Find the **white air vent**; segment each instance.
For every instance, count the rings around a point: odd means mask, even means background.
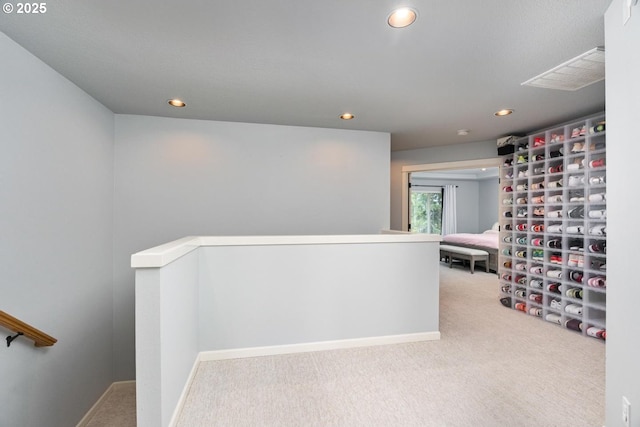
[[[597,47],[586,52],[527,81],[521,84],[524,85],[552,89],[574,91],[582,88],[602,80],[605,78],[605,56],[603,47]]]

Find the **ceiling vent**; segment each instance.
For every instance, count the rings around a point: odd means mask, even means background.
[[[605,55],[603,47],[598,47],[588,51],[525,82],[522,85],[561,90],[574,91],[605,79]]]

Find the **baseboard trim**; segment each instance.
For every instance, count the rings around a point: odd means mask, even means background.
[[[200,353],[196,357],[189,375],[175,408],[170,421],[169,427],[175,427],[177,424],[180,415],[185,403],[187,396],[197,372],[200,360]]]
[[[99,408],[112,392],[118,388],[128,384],[135,383],[135,379],[130,381],[125,381],[115,382],[111,384],[89,410],[76,426],[77,427],[84,427],[88,424],[91,419],[95,414]]]
[[[436,340],[440,339],[440,331],[429,332],[364,338],[327,341],[273,346],[258,347],[200,352],[199,361],[210,361],[254,357],[308,352],[340,349],[384,345]]]

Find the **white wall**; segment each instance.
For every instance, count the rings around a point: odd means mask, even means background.
[[[640,229],[637,224],[640,201],[635,175],[640,157],[640,150],[638,124],[640,119],[640,5],[633,7],[633,16],[625,27],[622,23],[622,0],[613,0],[605,16],[606,66],[607,149],[608,254],[607,327],[606,369],[607,373],[606,394],[606,427],[621,426],[622,396],[626,396],[631,404],[632,426],[640,426],[640,323],[638,316],[638,304],[640,297],[637,269],[633,268],[638,262],[638,243],[640,239]]]
[[[392,230],[402,230],[402,167],[409,165],[427,164],[482,159],[486,159],[498,157],[497,154],[496,141],[490,141],[478,142],[426,148],[413,150],[391,152],[391,210],[390,217]]]
[[[130,266],[130,255],[144,249],[188,235],[339,234],[377,233],[381,229],[389,227],[389,182],[390,138],[388,133],[353,131],[122,115],[116,115],[114,277],[114,337],[116,348],[116,379],[134,378],[134,276]]]
[[[478,232],[482,232],[491,228],[494,223],[498,221],[498,209],[499,203],[498,190],[499,186],[497,177],[489,178],[478,181],[479,190],[478,227]]]
[[[2,96],[0,104],[0,269],[2,276],[0,283],[1,309],[31,324],[59,340],[53,347],[35,348],[32,341],[22,338],[0,349],[0,426],[36,426],[65,427],[75,425],[112,382],[112,282],[113,114],[82,91],[0,32],[0,85]],[[10,331],[0,328],[4,338]]]

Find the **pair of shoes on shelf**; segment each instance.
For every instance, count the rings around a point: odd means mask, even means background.
[[[531,267],[530,266],[529,272],[532,274],[541,275],[543,271],[543,266],[539,265],[535,265]]]
[[[561,294],[562,285],[561,285],[557,283],[549,283],[547,286],[547,291],[552,292],[557,294]]]
[[[580,267],[580,268],[584,266],[584,256],[582,255],[574,254],[570,254],[569,257],[567,265],[571,267]]]
[[[582,299],[583,294],[583,290],[579,288],[571,288],[566,291],[565,295],[571,298],[580,299]]]
[[[563,166],[561,163],[560,165],[552,166],[549,167],[548,170],[549,173],[559,173],[563,171]]]
[[[567,165],[567,170],[569,171],[573,171],[581,169],[584,165],[585,160],[584,159],[576,158],[573,162]]]
[[[584,192],[582,191],[570,191],[569,194],[570,200],[568,201],[573,202],[583,202],[585,201]]]
[[[553,143],[563,142],[564,140],[564,135],[560,134],[552,134],[551,137],[550,142]]]
[[[580,127],[578,127],[573,129],[571,134],[571,138],[575,138],[577,137],[586,135],[586,126],[584,125]]]
[[[543,204],[544,202],[544,196],[536,196],[531,199],[531,202],[534,204]]]
[[[532,183],[531,188],[533,190],[545,189],[544,188],[544,182],[540,181],[542,182],[534,183]]]
[[[552,195],[547,197],[547,202],[550,203],[561,203],[562,201],[562,195],[560,194],[558,195]]]
[[[568,215],[569,218],[576,219],[584,218],[584,208],[583,206],[579,206],[569,210]]]
[[[569,234],[584,234],[584,227],[582,226],[568,226],[570,227],[566,227],[565,231]]]
[[[532,238],[531,245],[534,246],[543,246],[544,242],[543,239],[539,238],[534,238],[533,240]]]
[[[548,182],[546,188],[555,188],[562,187],[563,185],[563,179],[558,179],[560,180]]]
[[[531,227],[531,231],[534,232],[539,233],[544,232],[544,224],[532,224]]]
[[[549,258],[549,262],[553,264],[557,264],[560,265],[562,264],[562,256],[559,254],[551,254]]]
[[[552,224],[547,227],[547,232],[550,233],[555,233],[557,234],[562,233],[562,225],[556,224]]]
[[[607,215],[607,211],[605,210],[590,210],[588,216],[592,219],[605,219]]]
[[[569,276],[569,278],[573,281],[577,283],[583,283],[583,273],[580,271],[570,271]]]
[[[569,178],[568,185],[571,187],[580,186],[584,185],[585,181],[585,177],[583,176],[570,176]]]
[[[598,160],[593,160],[589,162],[589,167],[594,168],[603,167],[605,164],[605,160],[603,159],[596,159]]]
[[[545,145],[545,139],[542,137],[535,137],[534,140],[533,147],[540,147]]]
[[[606,178],[603,176],[598,176],[594,177],[590,177],[589,182],[592,185],[601,185],[606,183]]]
[[[562,244],[561,239],[552,239],[548,241],[547,241],[546,245],[548,248],[557,249],[562,249]]]
[[[555,210],[547,212],[547,217],[550,218],[562,218],[564,214],[563,210]]]
[[[543,298],[542,294],[532,293],[529,296],[529,300],[533,301],[537,303],[542,303],[542,298]]]
[[[556,309],[562,309],[562,301],[558,299],[552,299],[550,302],[550,307]]]
[[[588,247],[590,252],[595,253],[602,253],[606,254],[606,242],[595,242],[597,243],[590,244]]]
[[[592,287],[606,287],[606,278],[597,276],[598,277],[592,277],[587,280],[587,284]]]
[[[595,194],[590,194],[588,198],[590,202],[602,202],[606,201],[606,193],[597,193]]]
[[[562,270],[548,270],[546,274],[548,278],[549,277],[552,278],[561,279],[562,277]]]
[[[529,176],[529,169],[525,169],[527,170],[523,170],[519,171],[518,176],[520,178],[524,178]]]
[[[592,227],[588,230],[590,235],[601,236],[606,236],[606,225],[599,225]]]

